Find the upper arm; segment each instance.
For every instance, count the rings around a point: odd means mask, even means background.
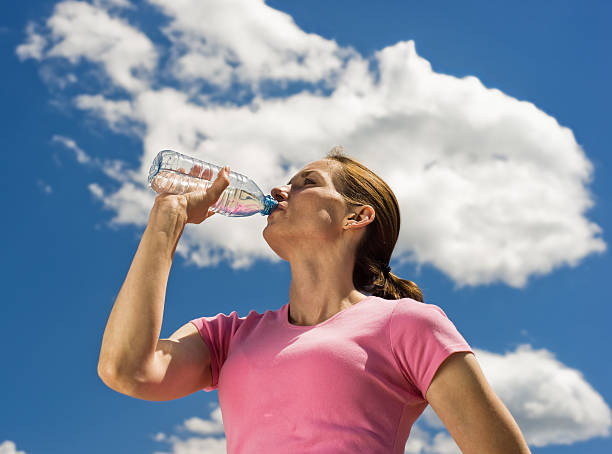
[[[426,399],[444,424],[462,452],[467,454],[487,452],[492,454],[505,453],[520,454],[531,453],[515,420],[488,383],[474,355],[468,352],[458,352],[449,356],[438,369],[426,392]]]
[[[177,330],[168,339],[159,339],[153,361],[135,384],[129,395],[141,399],[155,401],[163,401],[181,398],[209,386],[212,381],[210,352],[197,329],[192,323],[188,322]]]

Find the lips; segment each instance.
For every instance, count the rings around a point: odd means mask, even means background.
[[[277,212],[281,211],[285,211],[287,207],[286,204],[279,203],[276,209],[274,209],[270,215],[271,216],[275,214]]]

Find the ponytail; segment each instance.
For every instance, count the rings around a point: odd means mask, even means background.
[[[420,302],[424,302],[423,294],[420,288],[413,281],[400,278],[391,272],[389,266],[381,266],[374,262],[364,265],[367,259],[360,262],[359,266],[356,264],[353,276],[353,281],[356,289],[365,291],[370,294],[384,299],[393,300],[405,298],[410,298]]]
[[[382,273],[374,281],[372,285],[373,292],[371,292],[372,295],[387,299],[393,300],[405,298],[410,298],[420,302],[424,302],[422,291],[420,289],[413,281],[402,279],[390,272],[389,271],[386,275]]]

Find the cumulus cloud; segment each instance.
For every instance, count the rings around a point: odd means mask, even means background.
[[[189,432],[206,436],[190,436],[186,439],[182,439],[175,435],[167,435],[163,433],[159,433],[153,436],[153,440],[163,443],[169,444],[170,451],[164,452],[157,451],[153,454],[226,454],[226,441],[224,433],[221,410],[217,406],[210,414],[209,419],[205,419],[194,417],[187,420],[178,428],[178,432]]]
[[[35,23],[31,22],[26,25],[26,33],[27,37],[26,42],[20,45],[16,49],[16,53],[21,61],[31,58],[37,60],[41,60],[43,56],[43,51],[46,44],[46,38],[37,31],[37,27]]]
[[[103,7],[112,3],[119,5],[127,2],[97,2],[98,6],[80,1],[65,1],[57,4],[52,15],[45,23],[46,32],[37,32],[35,25],[30,25],[26,28],[27,42],[15,49],[20,59],[31,58],[37,59],[64,58],[74,65],[84,60],[101,65],[114,84],[130,91],[137,91],[148,87],[147,75],[156,67],[157,55],[153,44],[145,34],[131,26],[121,18],[112,15]],[[46,43],[50,43],[49,49],[43,50]]]
[[[433,433],[423,428],[421,423],[417,422],[413,426],[404,450],[405,454],[461,454],[461,452],[451,436],[446,432],[441,432]]]
[[[533,349],[529,344],[519,346],[515,351],[501,354],[475,349],[475,354],[482,369],[491,386],[512,414],[529,445],[538,447],[557,444],[567,445],[597,437],[609,437],[612,424],[612,412],[600,394],[592,388],[580,371],[569,367],[556,359],[553,353],[545,349]],[[418,421],[430,428],[438,429],[443,428],[443,424],[432,409],[428,407]]]
[[[105,208],[114,211],[115,215],[109,223],[111,226],[115,226],[129,224],[140,224],[142,219],[148,219],[149,209],[153,204],[154,200],[154,195],[149,192],[135,186],[131,183],[127,182],[118,190],[109,194],[97,183],[92,183],[87,186],[93,196],[101,202]]]
[[[177,437],[172,437],[166,441],[171,443],[171,451],[155,451],[154,454],[226,454],[226,443],[225,439],[219,439],[211,437],[203,438],[194,437],[183,440]]]
[[[6,440],[0,444],[0,454],[25,454],[25,451],[18,451],[15,443],[9,440]]]
[[[140,137],[139,164],[119,189],[103,188],[104,182],[95,183],[105,207],[115,213],[112,223],[144,226],[153,198],[145,183],[149,165],[158,150],[170,148],[250,175],[265,192],[289,179],[302,166],[321,157],[334,145],[340,144],[389,183],[400,204],[402,226],[393,257],[397,264],[431,265],[444,273],[459,287],[501,282],[514,287],[524,287],[530,276],[546,274],[562,266],[575,266],[588,255],[605,251],[601,228],[586,217],[594,202],[589,188],[594,168],[571,130],[530,102],[518,100],[494,88],[485,87],[474,75],[461,78],[434,72],[428,61],[417,53],[414,41],[400,42],[365,57],[326,38],[301,30],[288,15],[257,1],[148,0],[169,20],[163,30],[170,42],[154,44],[115,9],[74,1],[60,2],[42,32],[32,27],[20,53],[46,61],[54,56],[103,66],[110,82],[97,93],[79,93],[73,98],[76,107],[105,121],[111,130]],[[212,266],[224,260],[234,267],[249,267],[257,260],[278,260],[260,235],[267,221],[261,216],[232,220],[215,215],[203,225],[186,230],[180,254],[198,266]],[[123,95],[107,95],[112,87],[127,89]],[[33,42],[52,43],[49,49]],[[272,94],[267,88],[270,82],[276,87]],[[153,73],[158,61],[166,62]]]
[[[134,112],[132,103],[128,100],[122,99],[116,100],[107,98],[100,94],[94,95],[89,95],[83,94],[75,97],[74,103],[77,108],[103,119],[111,130],[128,135],[141,135],[141,129],[137,117]]]
[[[262,80],[292,80],[312,82],[328,79],[341,69],[344,58],[352,54],[352,50],[341,48],[334,41],[300,30],[290,16],[266,5],[263,0],[243,0],[223,2],[212,0],[148,0],[172,20],[164,31],[175,45],[174,73],[177,78],[187,81],[201,79],[211,84],[227,88],[233,80],[255,85]]]
[[[502,355],[479,350],[475,352],[485,374],[491,385],[516,419],[530,445],[541,446],[552,444],[570,444],[596,437],[609,437],[612,424],[612,413],[602,396],[592,388],[580,371],[566,366],[556,359],[553,353],[545,349],[534,349],[528,344],[519,346],[515,351]]]

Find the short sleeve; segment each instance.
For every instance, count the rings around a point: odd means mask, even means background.
[[[409,389],[417,389],[424,400],[428,388],[438,368],[447,357],[456,352],[473,352],[470,346],[441,308],[435,305],[418,302],[411,299],[398,300],[392,312],[389,331],[391,347],[398,366],[410,385]]]
[[[203,388],[203,390],[209,392],[217,389],[220,371],[227,357],[230,345],[235,334],[245,318],[238,316],[237,312],[233,311],[228,315],[220,313],[212,317],[201,317],[189,321],[195,325],[204,341],[210,350],[212,381],[211,386]]]

